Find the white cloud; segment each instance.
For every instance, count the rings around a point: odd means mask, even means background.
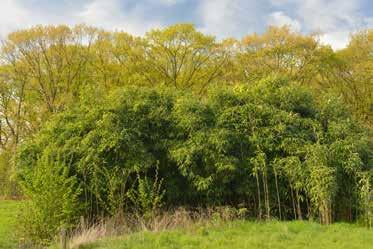
[[[318,30],[323,34],[320,38],[321,42],[331,45],[334,50],[345,48],[349,42],[350,34],[351,32],[363,26],[363,18],[359,11],[360,5],[360,1],[356,0],[343,1],[337,0],[324,1],[320,0],[305,0],[298,4],[298,16],[303,17],[303,22],[309,31],[314,31]]]
[[[47,25],[50,24],[64,24],[73,25],[83,23],[111,30],[124,30],[133,34],[140,35],[153,28],[162,27],[162,22],[156,18],[146,17],[144,13],[145,5],[150,4],[152,0],[145,2],[136,4],[130,9],[123,9],[121,5],[124,2],[120,0],[92,0],[84,4],[78,3],[73,6],[72,11],[63,10],[58,14],[45,11],[39,11],[36,9],[29,9],[25,7],[21,0],[1,0],[0,11],[0,36],[4,37],[9,33],[18,29],[26,28],[34,25],[41,24]],[[166,6],[171,5],[174,0],[162,0]]]
[[[271,0],[272,4],[277,7],[284,6],[291,6],[294,10],[294,14],[298,20],[301,20],[303,31],[308,32],[313,32],[315,31],[323,33],[320,38],[321,42],[331,45],[334,49],[339,49],[343,48],[348,44],[350,33],[358,29],[369,26],[369,18],[365,18],[361,13],[361,0],[348,0],[344,1],[340,0],[327,0],[329,1],[321,0]]]
[[[3,36],[10,32],[14,31],[16,29],[22,28],[22,24],[26,21],[29,14],[28,11],[19,4],[18,1],[14,0],[2,0],[1,2],[0,15],[0,36]]]
[[[348,44],[350,39],[350,32],[348,31],[333,31],[335,32],[330,32],[323,34],[321,34],[319,38],[321,43],[323,44],[327,44],[331,45],[334,50],[337,50],[345,48]]]
[[[321,32],[323,35],[319,38],[322,42],[330,44],[335,49],[339,49],[345,47],[348,43],[350,33],[361,28],[372,26],[372,18],[364,17],[361,13],[361,0],[350,0],[346,1],[336,0],[265,0],[261,1],[247,0],[199,0],[198,5],[202,31],[211,33],[221,37],[234,36],[238,38],[244,34],[263,30],[265,24],[278,26],[289,25],[294,31],[298,31],[306,33],[313,32]]]
[[[373,26],[373,17],[367,17],[365,18],[364,19],[364,26],[368,28],[372,28]]]
[[[268,22],[267,20],[268,25],[278,26],[282,26],[287,25],[294,31],[298,32],[301,31],[301,25],[299,21],[288,16],[281,11],[271,13],[268,17]]]
[[[133,34],[140,35],[144,34],[149,29],[162,26],[160,21],[146,19],[143,14],[141,8],[134,8],[129,11],[121,8],[121,0],[95,0],[85,6],[83,10],[75,14],[77,24],[78,23],[83,22],[92,25],[100,27],[111,30],[124,30]]]
[[[121,14],[120,10],[118,7],[118,2],[114,0],[95,0],[90,3],[84,6],[83,10],[75,14],[76,18],[93,25],[97,25],[98,24],[104,26],[115,26],[112,28],[117,28],[118,23],[115,22],[115,19],[120,18]]]
[[[241,35],[256,31],[260,25],[262,16],[261,5],[259,1],[251,0],[200,0],[199,3],[198,10],[201,21],[201,27],[202,31],[218,35],[218,37],[241,36]]]
[[[359,14],[359,1],[355,0],[342,1],[338,0],[331,0],[327,1],[319,0],[305,0],[298,3],[298,15],[303,18],[304,22],[310,29],[314,30],[318,29],[328,31],[334,31],[342,26],[348,28],[353,28],[361,22],[361,18]]]
[[[317,31],[322,32],[321,41],[329,43],[336,49],[346,46],[348,42],[350,33],[360,28],[373,27],[373,17],[362,16],[360,0],[275,0],[195,0],[195,6],[190,6],[189,11],[194,11],[189,15],[195,18],[190,21],[197,23],[201,31],[223,38],[232,36],[238,38],[246,34],[254,32],[262,32],[266,24],[277,25],[290,25],[293,30],[307,33]],[[74,25],[82,22],[107,29],[122,29],[131,33],[141,35],[150,29],[164,26],[165,23],[178,22],[178,16],[167,11],[173,10],[182,11],[177,8],[180,3],[187,4],[188,0],[100,0],[70,1],[71,4],[58,3],[61,9],[58,13],[48,12],[45,8],[26,6],[26,0],[0,0],[0,37],[12,31],[38,24],[65,24]]]
[[[289,9],[293,9],[298,18],[302,20],[305,26],[310,29],[332,29],[336,28],[341,25],[345,25],[350,26],[361,22],[361,17],[360,10],[361,0],[350,0],[346,1],[338,0],[327,0],[329,1],[321,0],[270,0],[271,4],[276,7],[280,8],[285,7]]]
[[[177,4],[183,1],[184,0],[152,0],[153,2],[157,2],[166,6],[172,6]]]

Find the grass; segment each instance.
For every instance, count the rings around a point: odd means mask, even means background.
[[[104,239],[95,243],[84,246],[83,249],[159,249],[192,249],[196,248],[201,249],[207,248],[218,249],[233,249],[238,248],[257,249],[319,249],[369,249],[373,248],[373,230],[369,230],[365,228],[354,225],[342,223],[326,226],[322,226],[316,223],[295,221],[291,222],[280,222],[258,223],[246,221],[236,221],[228,223],[204,226],[196,226],[189,229],[158,232],[141,232],[121,237]]]
[[[15,233],[17,214],[20,207],[20,201],[8,200],[1,200],[0,198],[0,249],[10,249],[17,248],[17,239]]]

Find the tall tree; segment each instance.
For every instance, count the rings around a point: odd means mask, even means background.
[[[178,24],[159,30],[155,30],[148,32],[145,36],[145,42],[143,51],[144,67],[141,72],[149,80],[151,84],[160,83],[169,86],[173,86],[179,89],[192,88],[202,91],[210,84],[214,82],[220,74],[223,66],[226,60],[226,51],[215,41],[214,37],[205,35],[197,31],[193,25],[187,24]]]
[[[319,50],[321,46],[314,35],[303,35],[299,33],[291,31],[290,27],[284,26],[282,27],[269,27],[265,33],[261,35],[255,33],[251,35],[245,36],[239,44],[239,52],[237,56],[239,63],[239,69],[243,80],[251,82],[262,78],[272,73],[276,73],[281,75],[285,75],[302,83],[306,84],[310,84],[317,71],[317,67],[316,63],[320,56]]]

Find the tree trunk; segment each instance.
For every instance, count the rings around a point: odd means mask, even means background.
[[[298,218],[299,220],[303,220],[301,209],[300,202],[300,198],[298,189],[296,189],[296,193],[297,205],[297,212]]]
[[[276,170],[274,170],[275,178],[276,191],[277,197],[278,207],[279,215],[279,219],[282,220],[281,202],[280,199],[279,190],[278,183],[278,179]]]
[[[262,217],[261,201],[261,194],[259,181],[258,177],[259,178],[258,174],[254,175],[256,176],[257,189],[258,201],[258,212],[259,210],[258,217],[260,221]]]
[[[269,220],[270,216],[270,208],[269,197],[268,184],[267,180],[266,173],[267,172],[263,171],[262,177],[264,192],[265,201],[266,215],[266,219]]]
[[[292,185],[290,186],[291,190],[292,203],[293,207],[294,219],[297,219],[296,208],[295,202],[294,193],[292,186]]]
[[[310,202],[308,198],[306,197],[307,214],[308,221],[309,220],[313,219],[312,218],[312,210]]]

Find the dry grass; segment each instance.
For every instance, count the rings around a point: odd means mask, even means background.
[[[69,248],[74,249],[78,249],[81,245],[93,242],[98,240],[108,235],[107,230],[106,224],[104,223],[100,223],[90,227],[82,229],[76,230],[72,236],[72,237],[69,242]]]
[[[178,228],[187,230],[196,225],[202,225],[210,223],[215,220],[223,221],[224,222],[238,218],[242,215],[237,210],[226,207],[219,207],[213,208],[192,210],[188,210],[184,208],[180,208],[170,211],[152,215],[152,217],[147,219],[140,215],[136,214],[126,214],[120,213],[112,218],[104,218],[93,224],[87,225],[83,219],[82,219],[78,228],[72,232],[68,243],[70,249],[78,249],[83,245],[97,241],[105,237],[116,236],[142,231],[150,231],[159,232],[167,230],[180,229]]]

